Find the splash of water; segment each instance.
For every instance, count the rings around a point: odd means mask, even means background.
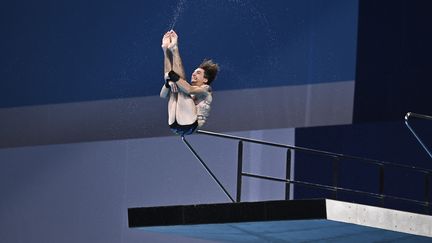
[[[186,0],[179,0],[177,3],[177,5],[174,11],[173,18],[171,22],[170,23],[170,30],[174,29],[175,26],[180,16],[184,10],[185,8]]]

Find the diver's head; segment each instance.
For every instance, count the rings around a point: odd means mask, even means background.
[[[209,85],[214,81],[219,70],[219,66],[210,59],[205,59],[194,72],[192,75],[192,84],[195,85],[194,82],[196,83],[196,86],[200,86],[204,84],[208,84]]]
[[[201,68],[198,67],[192,74],[191,80],[191,84],[194,86],[200,86],[206,84],[208,84],[208,78],[205,77],[205,70]]]

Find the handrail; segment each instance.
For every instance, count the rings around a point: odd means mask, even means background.
[[[430,158],[431,157],[432,159],[432,154],[431,152],[423,142],[414,130],[409,124],[409,119],[411,116],[417,118],[428,120],[432,120],[432,116],[425,115],[411,112],[408,112],[405,116],[405,123],[408,128],[413,135],[423,148],[428,154]]]
[[[351,189],[340,187],[331,186],[308,182],[295,180],[284,179],[275,177],[265,176],[255,174],[251,173],[243,173],[244,176],[274,181],[290,183],[302,185],[313,187],[323,188],[324,189],[334,191],[338,191],[336,190],[354,193],[363,194],[373,197],[378,198],[382,198],[382,197],[400,200],[407,201],[407,202],[416,203],[423,206],[428,206],[427,202],[411,199],[405,198],[389,195],[383,195],[376,193],[368,192],[359,190]]]
[[[241,198],[242,176],[251,177],[261,179],[283,182],[286,184],[286,196],[287,200],[290,192],[289,185],[294,184],[309,186],[331,191],[335,192],[333,196],[337,199],[339,191],[361,194],[377,198],[383,203],[386,198],[391,199],[402,200],[424,206],[429,214],[432,210],[432,206],[429,188],[432,177],[432,170],[415,166],[410,166],[401,164],[354,156],[307,148],[260,140],[225,134],[201,130],[199,130],[195,133],[235,140],[239,140],[238,153],[237,189],[236,202],[240,202]],[[243,142],[247,142],[271,146],[283,148],[287,148],[287,173],[285,179],[274,177],[243,172],[242,170],[243,158]],[[294,180],[289,169],[291,165],[291,150],[312,153],[331,157],[334,159],[333,164],[333,185],[325,185],[302,181]],[[379,167],[379,182],[378,193],[376,193],[341,187],[338,186],[338,169],[340,158],[352,159],[374,164]],[[424,201],[384,194],[384,166],[390,166],[399,167],[424,173],[425,184],[424,193]]]
[[[229,139],[238,140],[259,144],[277,147],[285,148],[323,155],[333,157],[338,157],[350,159],[359,160],[370,163],[378,165],[383,165],[399,167],[414,170],[425,172],[431,172],[432,174],[432,169],[428,169],[421,167],[415,166],[411,166],[397,163],[378,160],[355,156],[348,155],[337,153],[319,150],[290,145],[283,144],[254,139],[243,137],[213,132],[202,130],[197,130],[196,133],[203,134],[211,136],[220,137]]]
[[[415,118],[420,118],[430,120],[432,120],[432,116],[421,114],[410,112],[408,112],[405,117],[405,120],[408,120],[410,116],[417,117]]]

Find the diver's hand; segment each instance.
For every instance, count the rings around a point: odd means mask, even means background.
[[[171,92],[176,93],[178,93],[178,88],[176,83],[171,81],[169,81],[168,84],[170,87]]]

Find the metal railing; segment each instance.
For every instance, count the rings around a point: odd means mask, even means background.
[[[431,159],[432,159],[432,154],[430,150],[428,148],[423,142],[415,131],[409,123],[409,118],[412,117],[427,120],[432,120],[432,116],[425,115],[421,114],[414,113],[412,112],[408,112],[405,116],[405,123],[406,125],[413,135],[423,148],[428,154]]]
[[[194,155],[201,164],[204,167],[207,172],[214,180],[223,191],[228,198],[233,202],[235,202],[231,195],[228,192],[222,184],[212,172],[210,169],[201,158],[197,153],[183,135],[182,137],[181,135],[182,140],[189,149]]]
[[[384,161],[336,153],[277,143],[224,134],[201,130],[196,131],[199,134],[234,140],[238,141],[237,161],[238,165],[237,172],[237,181],[236,200],[234,201],[227,191],[208,168],[186,140],[182,137],[183,140],[202,164],[223,190],[232,202],[241,202],[242,188],[242,177],[249,177],[286,183],[285,192],[285,197],[288,201],[290,192],[290,184],[307,186],[332,191],[335,199],[338,199],[338,192],[347,192],[361,194],[380,199],[383,204],[386,198],[400,200],[423,206],[426,210],[428,214],[431,212],[430,184],[431,180],[432,170],[420,167],[388,162]],[[250,143],[282,148],[287,149],[286,158],[286,178],[280,178],[269,176],[243,172],[243,143]],[[293,151],[317,155],[333,159],[333,178],[332,185],[326,185],[292,179],[291,162],[291,152]],[[384,179],[386,167],[397,167],[412,171],[416,171],[424,174],[424,201],[384,194]],[[339,164],[342,159],[347,159],[356,160],[365,163],[376,165],[379,171],[378,193],[364,191],[342,187],[338,186],[339,180]]]

